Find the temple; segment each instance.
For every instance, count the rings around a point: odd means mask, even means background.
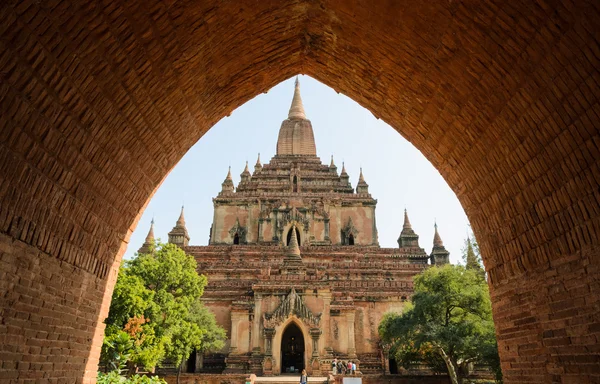
[[[377,202],[371,195],[361,168],[356,189],[352,186],[344,165],[339,173],[332,157],[329,165],[323,163],[317,155],[312,125],[306,116],[300,93],[300,86],[297,79],[288,118],[281,123],[275,155],[267,164],[261,164],[259,155],[252,174],[246,162],[239,184],[235,187],[229,170],[218,194],[213,200],[214,214],[208,247],[188,245],[190,238],[186,229],[183,208],[174,228],[169,234],[169,242],[176,244],[197,260],[199,273],[207,275],[209,282],[202,298],[228,333],[228,345],[219,353],[196,357],[188,363],[188,372],[255,373],[259,375],[277,375],[306,369],[311,376],[328,372],[333,358],[356,361],[363,373],[380,373],[390,368],[378,338],[377,327],[386,312],[401,311],[413,292],[413,277],[431,264],[449,263],[449,253],[444,247],[436,225],[432,252],[428,255],[419,244],[419,236],[413,231],[406,209],[397,248],[383,248],[379,246],[375,214]],[[147,250],[154,237],[152,226],[140,253]]]

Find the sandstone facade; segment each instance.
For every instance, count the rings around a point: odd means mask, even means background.
[[[312,126],[302,107],[299,85],[297,80],[288,118],[281,124],[276,154],[269,163],[262,165],[258,159],[252,175],[246,165],[236,189],[229,171],[222,185],[222,190],[214,200],[214,215],[209,246],[190,246],[182,212],[168,239],[178,245],[198,260],[198,271],[208,276],[209,284],[205,290],[204,301],[228,333],[228,346],[219,354],[206,356],[202,361],[225,368],[226,373],[254,373],[262,375],[275,375],[305,368],[312,375],[327,373],[334,357],[360,362],[361,372],[382,373],[387,367],[386,357],[378,338],[377,328],[384,314],[390,311],[401,311],[412,292],[412,278],[431,263],[446,264],[449,256],[436,229],[433,250],[429,256],[420,245],[406,213],[397,248],[381,248],[378,244],[375,216],[376,200],[372,198],[361,170],[356,190],[351,186],[344,166],[339,175],[332,159],[328,166],[317,157]],[[152,227],[140,251],[146,250],[153,237]]]

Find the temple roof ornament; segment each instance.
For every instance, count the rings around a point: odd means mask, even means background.
[[[360,171],[359,180],[357,184],[356,191],[359,194],[367,194],[368,192],[368,185],[365,180],[363,175],[362,168],[361,166]]]
[[[404,219],[403,228],[399,237],[397,241],[400,248],[419,248],[419,244],[418,241],[419,237],[413,230],[410,222],[408,216],[406,208],[404,214]]]
[[[288,119],[306,119],[306,117],[301,97],[300,91],[300,87],[298,78],[296,76],[294,93],[291,105],[288,116]]]
[[[231,174],[231,167],[229,166],[228,172],[226,177],[222,184],[222,192],[233,192],[234,190],[234,186]]]
[[[150,228],[145,240],[145,243],[150,243],[154,242],[155,239],[154,234],[154,218],[152,218]]]
[[[448,264],[449,262],[449,258],[450,252],[446,250],[443,244],[441,237],[438,232],[437,223],[434,223],[435,233],[434,232],[433,248],[430,256],[431,264],[439,265]]]
[[[263,314],[263,325],[265,329],[272,329],[287,320],[290,316],[295,315],[305,323],[311,327],[318,328],[320,324],[322,314],[320,313],[315,316],[306,305],[302,297],[297,294],[296,290],[292,287],[291,291],[283,300],[277,308],[271,314],[267,313]]]
[[[185,229],[185,222],[184,211],[184,207],[183,204],[181,210],[180,215],[176,223],[176,227],[184,227]]]
[[[331,155],[330,168],[336,168],[334,161],[333,155]]]
[[[443,242],[438,232],[438,228],[437,223],[434,222],[434,230],[435,228],[433,243],[434,246],[442,247],[443,246]]]
[[[168,234],[169,239],[169,243],[175,244],[179,246],[187,246],[190,239],[186,226],[184,214],[184,206],[182,206],[181,212],[175,226]]]
[[[310,122],[306,117],[300,94],[300,89],[298,79],[296,79],[294,94],[288,117],[282,124],[279,133],[276,152],[277,156],[296,155],[310,156],[316,158],[316,149],[313,130]]]
[[[152,252],[153,248],[153,245],[155,241],[154,232],[154,217],[151,221],[151,225],[148,233],[146,237],[145,241],[138,251],[139,254],[144,254]]]

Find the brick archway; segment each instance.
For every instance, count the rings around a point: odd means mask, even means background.
[[[246,101],[296,73],[305,73],[349,96],[395,128],[424,153],[458,195],[480,241],[491,288],[506,383],[598,380],[598,278],[600,218],[599,159],[600,12],[594,2],[518,2],[440,1],[415,3],[330,0],[238,2],[132,0],[105,2],[46,1],[32,2],[9,0],[0,5],[0,349],[3,376],[18,379],[45,377],[94,380],[105,316],[117,266],[141,211],[172,167],[211,126]]]

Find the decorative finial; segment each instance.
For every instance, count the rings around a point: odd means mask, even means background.
[[[154,218],[152,218],[151,223],[151,225],[145,241],[146,244],[149,244],[153,242],[154,240]]]
[[[404,214],[404,221],[403,228],[406,229],[412,229],[411,224],[408,217],[407,210],[405,207]]]
[[[231,166],[229,166],[228,171],[228,173],[226,177],[226,180],[232,180],[231,171]]]
[[[182,204],[181,211],[180,215],[177,221],[177,226],[185,226],[184,210],[184,206]]]
[[[260,153],[258,153],[258,155],[256,165],[261,165],[260,157]]]
[[[434,221],[434,236],[433,243],[434,247],[439,247],[443,246],[443,242],[438,232],[438,228],[437,223],[438,222]]]
[[[360,167],[359,183],[363,183],[365,182],[362,170],[362,167]]]
[[[294,94],[291,106],[288,115],[288,119],[306,119],[306,117],[300,93],[300,87],[298,77],[296,77]]]
[[[330,168],[334,168],[335,167],[333,155],[331,155],[331,157]]]

